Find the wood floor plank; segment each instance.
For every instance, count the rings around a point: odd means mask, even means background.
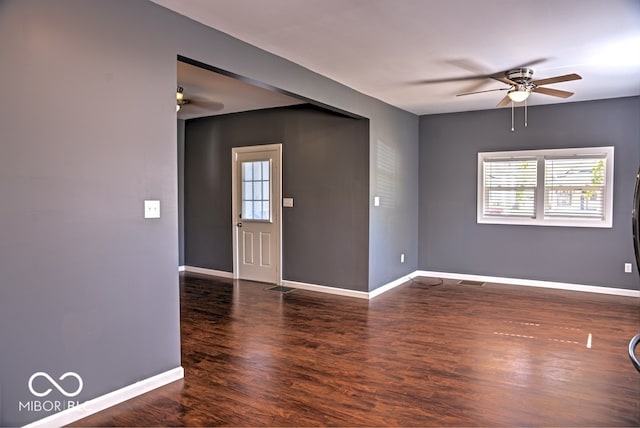
[[[264,290],[264,284],[183,274],[181,278],[181,318],[183,379],[77,422],[79,426],[640,426],[640,376],[627,357],[628,340],[640,330],[640,302],[635,298],[504,285],[464,286],[448,280],[434,287],[409,282],[370,301],[298,290],[285,294]],[[592,337],[591,349],[586,347],[589,333]]]

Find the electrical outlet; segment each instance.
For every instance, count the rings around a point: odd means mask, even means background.
[[[632,273],[632,264],[630,263],[625,263],[624,266],[624,272],[627,273]]]

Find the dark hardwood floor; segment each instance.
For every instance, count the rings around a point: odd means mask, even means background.
[[[634,298],[494,284],[464,286],[448,280],[434,287],[435,280],[422,278],[420,283],[408,283],[369,301],[299,290],[286,294],[264,290],[265,284],[183,275],[181,281],[183,379],[77,422],[77,426],[516,426],[640,426],[640,374],[633,367],[626,352],[629,339],[640,331],[640,299]],[[591,333],[591,349],[586,345]]]

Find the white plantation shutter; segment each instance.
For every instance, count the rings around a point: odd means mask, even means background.
[[[604,156],[597,157],[579,157],[559,159],[549,158],[545,159],[545,197],[544,212],[545,218],[551,217],[572,218],[585,218],[603,220],[605,215],[606,163]]]
[[[613,183],[614,147],[592,147],[590,148],[560,149],[478,153],[477,222],[482,223],[578,227],[601,227],[610,228],[613,224]]]
[[[535,157],[526,159],[510,159],[506,160],[496,159],[489,159],[484,162],[484,199],[483,216],[488,217],[522,217],[535,218],[535,200],[537,183],[537,161]]]

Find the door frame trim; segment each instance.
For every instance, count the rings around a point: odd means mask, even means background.
[[[279,167],[277,172],[276,172],[279,184],[279,199],[272,202],[275,216],[277,217],[274,223],[276,225],[277,247],[276,253],[278,258],[276,265],[276,285],[282,285],[282,209],[283,187],[282,172],[283,168],[282,159],[282,142],[275,144],[271,144],[237,147],[232,147],[232,221],[231,225],[232,231],[233,253],[233,279],[239,279],[238,230],[236,226],[238,219],[238,200],[237,189],[238,183],[237,158],[237,154],[265,151],[276,151],[276,157]]]

